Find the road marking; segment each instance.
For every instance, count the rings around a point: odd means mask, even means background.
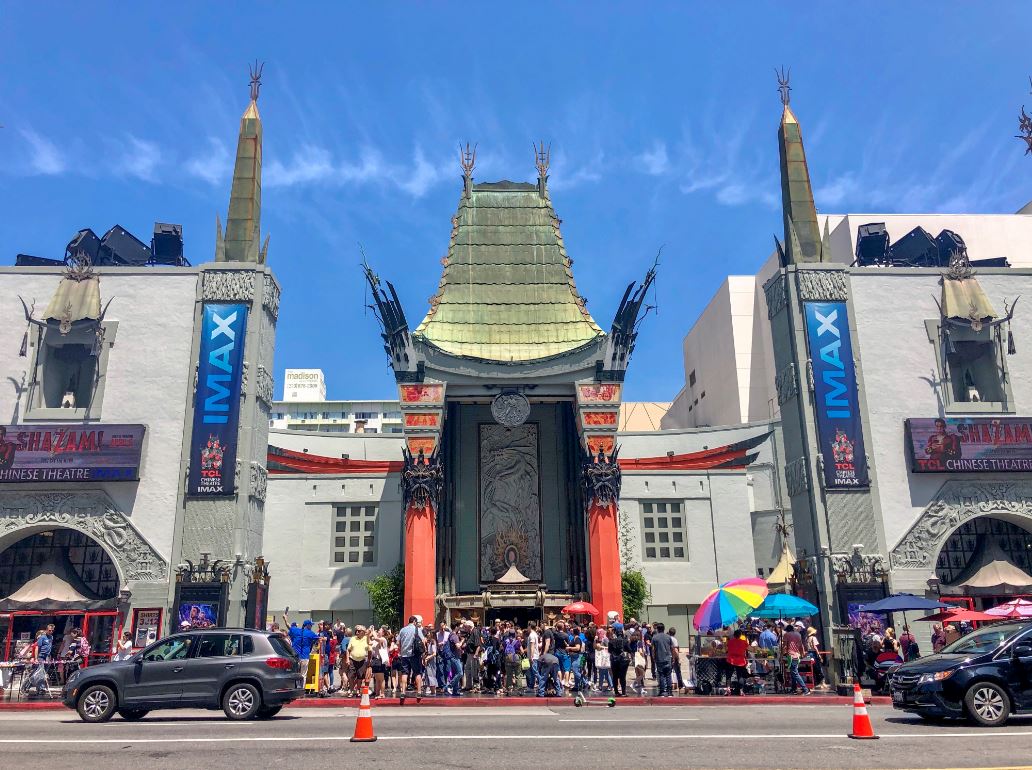
[[[638,740],[642,739],[687,741],[694,740],[773,740],[832,739],[849,740],[843,733],[785,734],[741,734],[731,733],[709,734],[681,734],[647,734],[561,735],[546,734],[542,735],[512,734],[498,735],[483,734],[449,735],[434,734],[428,735],[378,736],[379,741],[521,740],[576,741],[595,740]],[[69,744],[150,744],[255,742],[294,743],[316,741],[351,741],[350,737],[345,735],[323,736],[314,735],[298,736],[260,736],[241,737],[143,738],[93,738],[59,739],[32,738],[18,739],[0,739],[0,744],[64,745]],[[881,734],[881,738],[938,740],[944,738],[969,738],[975,736],[984,738],[1023,737],[1032,736],[1032,731],[1014,732],[976,732],[897,734]]]
[[[651,719],[635,718],[623,719],[625,718],[597,718],[575,719],[559,719],[558,722],[575,723],[622,723],[643,722],[647,723],[658,722],[679,722],[700,721],[699,717],[692,717],[688,718],[655,718]]]

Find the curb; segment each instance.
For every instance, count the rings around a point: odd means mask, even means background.
[[[688,696],[684,697],[661,698],[651,697],[618,699],[616,705],[633,707],[652,706],[689,706],[702,707],[776,705],[780,706],[833,705],[853,705],[853,699],[845,696]],[[454,698],[427,697],[417,705],[414,697],[407,698],[404,708],[445,707],[480,707],[529,706],[568,707],[572,705],[572,698],[545,698],[527,697],[493,698],[464,697]],[[360,698],[304,698],[289,704],[287,708],[357,708]],[[58,711],[67,709],[60,701],[35,701],[31,702],[0,702],[0,712],[41,711]],[[880,706],[891,705],[891,698],[879,696],[867,699],[866,704]],[[374,700],[375,707],[402,707],[398,699]],[[605,698],[588,699],[594,705]]]

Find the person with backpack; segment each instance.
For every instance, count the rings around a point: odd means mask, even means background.
[[[398,658],[400,665],[399,687],[400,691],[399,697],[400,705],[404,705],[407,686],[410,676],[415,688],[417,704],[422,700],[422,659],[426,652],[422,631],[422,618],[418,615],[409,616],[407,625],[401,629],[398,635]]]
[[[463,666],[464,676],[462,691],[480,693],[480,681],[481,663],[480,659],[481,641],[481,634],[479,626],[475,626],[468,621],[465,630],[463,645]]]
[[[438,654],[439,659],[443,658],[446,671],[449,678],[445,690],[453,697],[458,697],[462,695],[461,689],[463,673],[463,665],[461,660],[463,644],[458,632],[459,622],[454,622],[451,627],[446,633],[446,638],[443,644],[439,643]]]
[[[517,634],[514,629],[510,628],[506,632],[503,644],[504,664],[504,691],[507,696],[519,695],[517,682],[521,673],[521,655],[523,651],[522,639]]]
[[[626,690],[627,686],[626,679],[631,660],[631,655],[628,643],[623,627],[612,628],[609,646],[610,659],[613,677],[613,686],[615,697],[626,697]]]

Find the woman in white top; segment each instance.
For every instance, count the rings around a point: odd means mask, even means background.
[[[121,639],[116,642],[116,649],[112,659],[116,661],[123,660],[128,660],[133,655],[133,645],[131,632],[125,631]]]

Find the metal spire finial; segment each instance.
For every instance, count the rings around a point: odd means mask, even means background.
[[[1026,142],[1026,155],[1032,153],[1032,118],[1025,111],[1024,105],[1022,105],[1021,112],[1019,118],[1019,134],[1014,137]],[[1030,85],[1032,87],[1032,76],[1029,77]]]
[[[475,168],[475,164],[477,143],[471,147],[468,141],[464,150],[460,144],[460,164],[463,170],[464,176],[468,177],[472,177],[472,173]]]
[[[791,86],[789,85],[791,70],[788,68],[787,73],[783,66],[780,70],[775,70],[777,76],[781,101],[784,106],[788,106],[790,101],[790,96]]]
[[[253,67],[249,66],[250,78],[250,96],[251,100],[256,102],[258,98],[261,83],[262,71],[264,66],[264,62],[260,63],[256,60]]]
[[[535,164],[540,178],[547,177],[550,161],[550,144],[546,147],[543,142],[533,144],[535,155]]]

